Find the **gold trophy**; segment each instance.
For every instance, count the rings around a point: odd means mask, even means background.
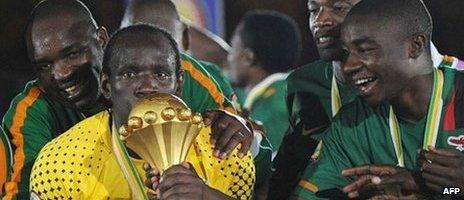
[[[149,95],[139,100],[134,106],[129,114],[128,123],[119,128],[119,133],[126,146],[128,147],[153,167],[155,167],[162,172],[174,165],[182,163],[186,158],[187,154],[192,142],[198,134],[203,126],[203,120],[200,114],[194,114],[181,99],[171,94],[157,93],[158,94]]]

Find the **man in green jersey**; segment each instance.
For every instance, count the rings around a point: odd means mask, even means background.
[[[100,95],[99,86],[103,49],[108,39],[105,27],[98,27],[89,10],[81,2],[74,0],[47,0],[41,2],[34,8],[27,29],[26,39],[30,58],[37,72],[38,79],[27,84],[23,92],[18,95],[12,102],[10,108],[4,117],[2,127],[7,134],[1,136],[6,143],[11,143],[13,152],[12,163],[8,163],[8,178],[4,186],[6,199],[17,197],[21,199],[28,198],[28,188],[29,176],[32,165],[38,153],[43,146],[78,122],[106,108],[106,100]],[[196,112],[203,112],[208,109],[219,108],[233,110],[217,82],[200,64],[190,57],[185,55],[181,61],[184,77],[184,83],[182,93],[183,100]],[[221,133],[227,129],[224,145],[219,147],[219,155],[227,154],[237,144],[242,142],[243,151],[248,150],[251,143],[252,135],[244,126],[226,126],[233,119],[233,124],[242,123],[224,112],[216,112],[211,115],[215,122],[214,126],[219,127],[212,133]],[[229,127],[239,127],[240,131],[231,131]]]
[[[239,87],[245,88],[247,96],[242,108],[245,113],[253,119],[262,122],[266,132],[266,137],[257,137],[253,143],[252,152],[254,152],[257,175],[256,188],[260,192],[265,194],[259,196],[264,199],[267,194],[267,182],[270,178],[271,166],[271,152],[274,156],[279,147],[283,137],[288,127],[288,115],[285,103],[286,83],[287,71],[295,64],[299,57],[301,48],[301,41],[298,28],[295,22],[286,15],[272,11],[261,10],[247,13],[241,20],[234,32],[231,41],[231,48],[228,58],[228,64],[231,80]]]
[[[463,138],[464,120],[461,115],[464,74],[450,68],[451,62],[443,62],[438,69],[433,67],[430,51],[430,42],[432,30],[432,22],[428,12],[421,0],[401,0],[393,1],[371,0],[359,2],[350,12],[341,28],[341,38],[348,52],[342,68],[349,84],[355,87],[361,98],[343,107],[323,139],[323,145],[321,157],[309,167],[305,174],[305,187],[298,187],[295,193],[300,199],[314,199],[318,197],[331,198],[344,198],[346,194],[350,198],[383,198],[387,199],[404,198],[444,198],[439,196],[445,187],[464,187],[464,169]],[[421,149],[421,154],[416,153]]]
[[[283,141],[278,154],[274,161],[275,171],[271,180],[271,197],[278,199],[286,198],[297,183],[301,188],[307,185],[304,180],[298,182],[298,176],[306,167],[318,143],[314,138],[319,138],[317,134],[322,133],[330,124],[331,119],[341,107],[353,101],[356,96],[356,91],[352,88],[343,83],[344,79],[340,67],[340,60],[343,53],[340,40],[340,26],[349,10],[361,0],[308,0],[309,20],[309,25],[317,46],[321,59],[292,71],[287,79],[287,107],[289,111],[290,129]],[[435,67],[444,61],[451,63],[451,67],[455,68],[460,63],[455,57],[441,56],[431,43],[432,60]]]

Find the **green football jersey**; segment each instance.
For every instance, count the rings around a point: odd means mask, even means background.
[[[325,134],[323,140],[322,153],[318,160],[311,164],[305,172],[304,178],[295,191],[296,195],[303,199],[316,199],[315,192],[328,189],[336,188],[341,189],[354,179],[341,176],[341,170],[367,164],[386,164],[397,165],[397,160],[393,142],[391,138],[389,124],[389,105],[385,103],[375,108],[368,106],[358,97],[354,102],[343,107]],[[464,133],[463,96],[464,74],[453,69],[447,68],[441,68],[444,73],[444,87],[442,97],[444,101],[443,110],[436,144],[436,148],[464,150]],[[426,120],[426,116],[421,120],[414,122],[398,119],[401,135],[405,166],[408,170],[418,170],[417,150],[422,147]]]

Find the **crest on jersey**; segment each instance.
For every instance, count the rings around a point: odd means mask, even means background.
[[[461,135],[457,136],[452,136],[448,137],[447,142],[449,145],[454,146],[455,146],[457,150],[462,151],[460,152],[464,151],[464,135]]]

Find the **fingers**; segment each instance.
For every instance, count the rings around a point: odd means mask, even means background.
[[[177,185],[170,188],[166,191],[162,192],[160,195],[160,199],[186,199],[182,197],[190,192],[189,191],[189,190],[193,189],[188,186],[190,185]]]
[[[374,165],[366,165],[362,166],[353,168],[346,169],[342,171],[342,175],[345,176],[353,176],[358,175],[356,176],[370,174],[382,176],[384,175],[388,175],[396,173],[397,169],[396,168],[392,166]]]
[[[370,175],[364,175],[357,178],[357,179],[343,188],[343,192],[347,193],[349,198],[355,198],[359,196],[359,194],[358,190],[359,190],[366,185],[370,183],[371,183],[372,178],[374,178],[374,176]]]
[[[247,153],[250,150],[252,142],[252,138],[251,140],[246,140],[242,141],[241,146],[239,150],[238,155],[239,158],[243,158]]]
[[[434,175],[442,176],[450,178],[454,178],[452,174],[449,174],[452,170],[449,168],[432,162],[432,163],[422,160],[420,161],[422,164],[421,170],[422,168],[422,172],[428,173]]]
[[[426,151],[423,153],[423,157],[430,163],[430,162],[432,163],[450,167],[457,167],[458,162],[457,164],[458,159],[454,155],[452,156],[448,156],[452,154],[445,155],[447,156],[430,151]]]
[[[427,173],[423,173],[422,176],[426,182],[436,185],[441,186],[450,186],[450,185],[449,181],[445,178],[444,177],[431,174]]]
[[[224,117],[222,115],[218,117],[216,117],[215,121],[212,122],[211,129],[212,133],[211,142],[213,145],[217,146],[217,141],[221,138],[219,137],[223,137],[223,133],[228,127],[231,122],[228,118]],[[214,156],[218,157],[219,156],[219,152],[215,152],[218,154]]]
[[[228,123],[228,126],[224,129],[222,129],[222,132],[217,140],[215,144],[215,153],[214,151],[215,156],[220,158],[224,160],[231,151],[233,149],[243,140],[243,134],[239,133],[241,129],[240,127],[233,123]]]
[[[431,153],[444,156],[451,157],[459,157],[459,152],[455,150],[438,149],[434,148],[436,147],[430,146],[428,148],[430,153]]]

